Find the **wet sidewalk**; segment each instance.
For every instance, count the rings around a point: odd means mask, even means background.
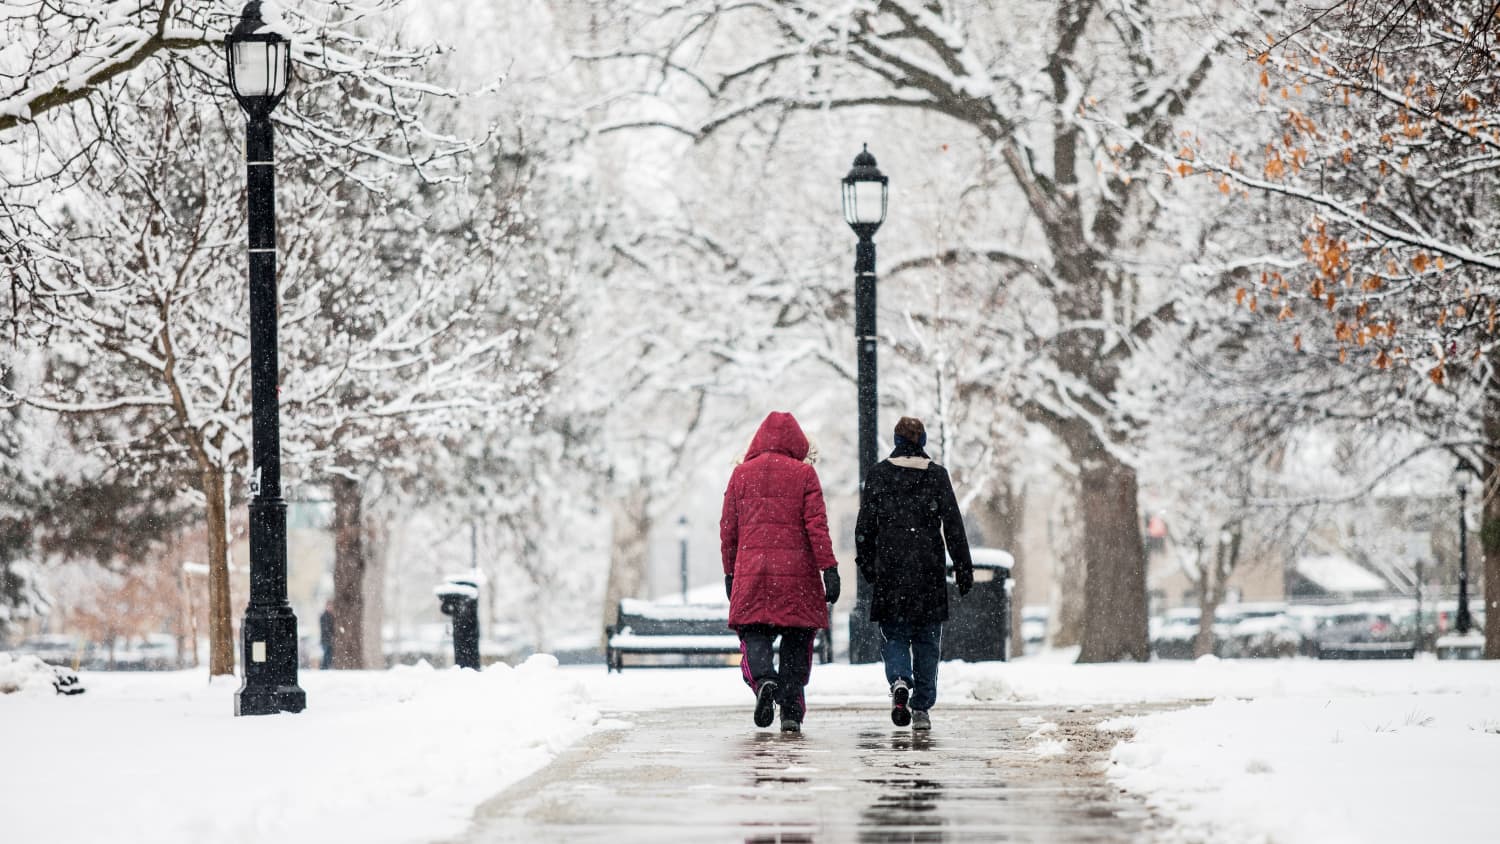
[[[882,709],[813,707],[803,735],[756,730],[747,707],[739,709],[678,709],[626,715],[634,727],[600,733],[561,756],[554,764],[481,806],[464,842],[495,842],[736,842],[1114,842],[1152,840],[1158,824],[1140,803],[1118,793],[1101,772],[1117,736],[1097,733],[1094,723],[1125,712],[1077,712],[1039,707],[952,707],[934,710],[934,730],[926,736],[892,726]],[[1054,755],[1037,754],[1045,740],[1053,740]],[[1029,738],[1044,723],[1057,724],[1043,736]]]

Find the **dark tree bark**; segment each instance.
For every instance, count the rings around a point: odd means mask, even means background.
[[[366,563],[363,530],[363,490],[359,480],[337,475],[331,483],[335,508],[333,529],[335,544],[333,612],[335,623],[335,631],[332,667],[338,669],[365,669],[363,624],[365,612],[364,592]]]
[[[1101,448],[1083,466],[1080,479],[1086,573],[1085,620],[1079,662],[1146,661],[1149,657],[1148,620],[1146,586],[1146,562],[1137,506],[1137,481],[1135,471]]]
[[[228,523],[226,478],[223,470],[207,466],[201,473],[202,490],[206,500],[207,535],[209,578],[208,625],[210,645],[209,658],[210,675],[214,676],[234,674],[236,665],[230,590],[228,539]]]

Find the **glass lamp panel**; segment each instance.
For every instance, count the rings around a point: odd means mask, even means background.
[[[233,44],[232,55],[235,89],[237,94],[242,97],[252,97],[265,96],[272,93],[273,75],[278,72],[273,62],[276,45],[260,41],[244,41]],[[286,81],[282,80],[280,85],[284,88]]]
[[[279,40],[270,44],[267,57],[268,61],[269,93],[274,96],[280,96],[286,89],[288,81],[287,74],[290,43]]]
[[[846,181],[842,183],[843,199],[843,210],[846,223],[853,226],[857,221],[855,211],[855,194],[854,185]]]
[[[885,185],[876,181],[857,181],[853,187],[853,197],[854,223],[869,224],[877,224],[883,222]]]

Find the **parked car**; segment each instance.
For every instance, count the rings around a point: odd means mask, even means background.
[[[1290,625],[1298,637],[1297,655],[1312,657],[1317,657],[1317,632],[1320,621],[1329,611],[1328,606],[1313,604],[1296,604],[1288,607],[1287,616]]]
[[[33,655],[51,665],[62,666],[72,666],[76,661],[86,661],[91,651],[91,645],[82,641],[80,637],[69,634],[37,634],[22,640],[15,649],[15,653]]]
[[[1320,620],[1316,635],[1317,655],[1320,659],[1409,659],[1415,655],[1417,631],[1412,614],[1389,606],[1375,604],[1351,604],[1331,608]]]
[[[1287,613],[1287,605],[1279,603],[1247,603],[1221,607],[1216,615],[1215,629],[1215,653],[1226,658],[1275,658],[1295,656],[1298,652],[1302,637],[1295,622]]]
[[[1184,607],[1168,610],[1163,615],[1150,619],[1150,635],[1152,652],[1159,659],[1192,659],[1194,644],[1199,628],[1200,609],[1193,607]]]

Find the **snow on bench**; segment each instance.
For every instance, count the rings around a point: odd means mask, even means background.
[[[715,621],[727,629],[729,606],[728,602],[708,604],[656,603],[648,600],[627,598],[620,601],[618,613],[622,616],[628,615],[634,618],[662,621]]]
[[[619,632],[610,637],[610,647],[616,650],[634,653],[717,653],[732,654],[740,652],[739,638],[734,633],[720,636],[702,635],[638,635],[631,632]]]

